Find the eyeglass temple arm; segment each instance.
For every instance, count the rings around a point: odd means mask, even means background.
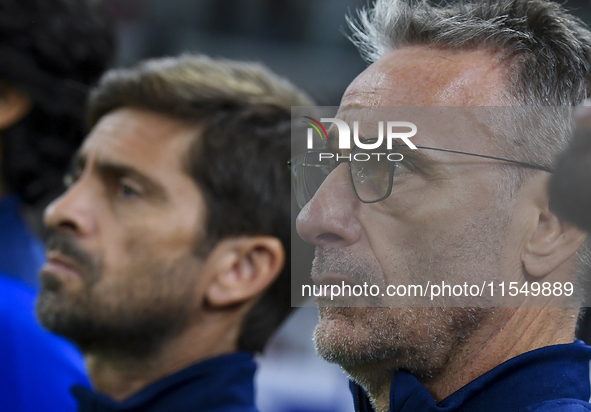
[[[417,148],[438,151],[453,153],[466,155],[484,158],[495,160],[503,161],[520,165],[531,168],[548,172],[553,174],[553,169],[550,167],[533,163],[521,161],[505,158],[467,152],[449,149],[441,148],[437,148],[418,145]],[[287,167],[291,168],[292,163],[292,159],[287,161]],[[399,145],[402,146],[409,147],[406,145]]]
[[[425,146],[415,146],[418,148],[431,150],[461,154],[490,159],[503,161],[511,163],[517,164],[531,168],[548,172],[553,174],[553,169],[550,167],[533,163],[521,161],[505,158],[473,153],[466,152],[449,149],[429,147]]]

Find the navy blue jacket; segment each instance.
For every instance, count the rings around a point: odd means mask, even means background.
[[[27,225],[20,214],[20,202],[18,196],[13,195],[0,199],[0,272],[14,277],[22,281],[34,289],[38,289],[39,283],[39,272],[45,261],[45,251],[42,243]]]
[[[437,404],[426,388],[409,372],[402,370],[396,372],[393,378],[390,394],[390,412],[397,412],[587,412],[591,411],[590,399],[591,395],[590,370],[591,349],[579,340],[574,343],[551,346],[528,352],[505,362],[466,385]],[[359,386],[351,384],[356,412],[374,412],[366,394]]]
[[[79,412],[239,412],[259,412],[254,405],[254,387],[253,380],[256,367],[251,354],[244,352],[238,352],[213,358],[191,366],[152,384],[123,402],[117,402],[107,397],[84,388],[74,387],[73,392],[79,402]]]
[[[43,245],[24,221],[20,213],[20,201],[16,195],[0,198],[0,411],[19,412],[75,412],[76,402],[70,391],[71,386],[78,384],[89,384],[84,372],[83,358],[71,343],[42,329],[37,322],[34,312],[35,298],[35,291],[38,287],[39,270],[46,260]]]

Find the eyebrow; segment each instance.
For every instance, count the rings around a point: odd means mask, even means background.
[[[404,155],[405,159],[407,156],[413,163],[417,163],[417,166],[422,167],[428,167],[439,162],[434,158],[423,152],[424,146],[415,146],[419,149],[415,150],[411,149],[406,145],[402,143],[396,151]]]
[[[138,181],[141,185],[145,187],[147,194],[151,195],[160,200],[164,200],[167,198],[164,186],[154,180],[131,166],[106,160],[100,160],[100,159],[95,162],[99,174],[106,177],[113,177],[117,178],[128,177]],[[78,151],[73,158],[72,163],[72,170],[77,171],[82,169],[86,166],[87,160],[86,156],[79,151]]]
[[[421,146],[417,146],[418,150],[413,150],[403,143],[401,145],[397,139],[393,144],[399,144],[397,149],[394,151],[401,153],[404,157],[409,159],[414,164],[421,169],[426,171],[432,169],[434,164],[438,163],[437,159],[425,153],[424,154],[424,150],[419,150],[427,147]],[[375,138],[375,136],[368,137],[363,134],[363,131],[359,131],[359,140],[362,142],[366,141],[370,139]],[[385,145],[387,141],[387,138],[384,138],[383,144]]]

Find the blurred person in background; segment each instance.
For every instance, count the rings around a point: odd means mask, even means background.
[[[567,150],[558,159],[554,173],[549,183],[550,203],[553,210],[566,220],[574,223],[586,231],[591,231],[591,101],[586,101],[583,105],[579,106],[576,113],[577,127],[572,141]]]
[[[90,97],[89,116],[92,129],[73,163],[68,191],[46,208],[45,223],[53,233],[48,242],[48,262],[41,273],[42,287],[36,310],[43,326],[73,341],[83,351],[94,390],[75,388],[81,411],[255,411],[253,380],[255,365],[252,360],[291,311],[289,267],[290,211],[289,171],[285,164],[290,155],[291,107],[313,104],[304,93],[258,64],[214,60],[200,55],[146,61],[132,68],[108,71]]]
[[[97,2],[89,0],[33,0],[17,1],[1,0],[0,6],[0,131],[1,178],[0,183],[1,213],[0,236],[0,271],[11,275],[34,287],[38,285],[38,272],[44,260],[42,245],[27,227],[18,207],[35,205],[59,194],[63,189],[63,175],[74,152],[79,146],[85,134],[84,115],[85,100],[89,89],[111,63],[114,53],[114,37],[109,19]]]
[[[567,149],[558,157],[555,169],[548,188],[551,208],[562,218],[567,221],[575,224],[587,232],[591,231],[591,106],[589,101],[585,101],[576,111],[577,128],[572,141]],[[587,307],[582,310],[579,322],[577,326],[577,336],[589,344],[591,343],[591,309]]]
[[[70,343],[42,329],[34,317],[35,290],[38,286],[38,273],[45,260],[44,246],[25,219],[23,210],[41,210],[39,205],[63,190],[62,177],[71,156],[84,137],[84,103],[89,89],[111,62],[114,51],[114,38],[109,20],[97,2],[82,0],[0,0],[0,364],[0,410],[13,412],[28,411],[32,412],[45,411],[67,412],[75,410],[75,401],[69,390],[73,384],[87,384],[81,356]]]

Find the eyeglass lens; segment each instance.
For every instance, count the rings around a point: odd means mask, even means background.
[[[350,169],[354,188],[360,200],[364,202],[372,202],[385,196],[390,189],[391,180],[389,174],[395,170],[395,162],[389,161],[384,150],[377,149],[371,150],[367,150],[356,148],[351,153]]]
[[[396,166],[394,162],[387,159],[384,151],[379,149],[367,150],[356,147],[348,156],[340,156],[340,160],[350,160],[350,170],[353,186],[359,199],[364,202],[372,202],[382,198],[389,192],[391,183],[390,174],[394,172]],[[325,152],[311,150],[298,155],[292,162],[293,187],[298,205],[301,208],[310,201],[329,174],[335,169],[338,164],[333,158],[328,159]]]
[[[308,151],[297,156],[292,163],[292,170],[293,186],[298,206],[301,208],[310,201],[325,179],[335,167],[335,162],[331,159],[322,158],[319,151]]]
[[[334,158],[326,158],[327,153],[320,150],[310,150],[295,157],[291,163],[293,184],[298,205],[301,209],[310,201],[325,179],[335,168],[341,162],[348,161],[354,190],[361,201],[367,203],[377,202],[389,196],[392,188],[392,183],[398,164],[395,150],[385,150],[381,148],[371,150],[355,147],[348,156],[339,155],[338,163]],[[515,164],[525,167],[552,173],[552,168],[544,165],[487,155],[466,152],[448,149],[423,146],[416,146],[422,149],[447,152],[496,160]]]

